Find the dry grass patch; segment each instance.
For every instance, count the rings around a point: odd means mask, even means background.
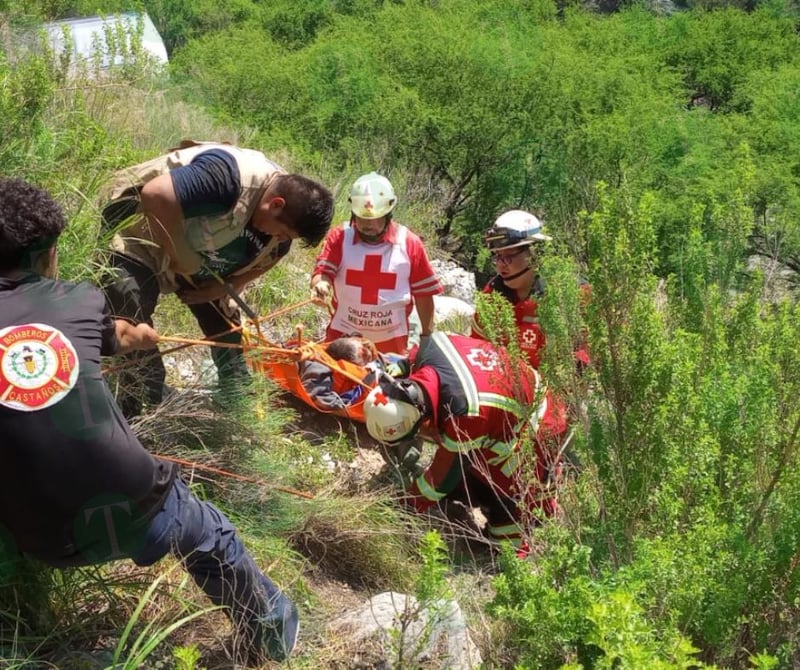
[[[307,515],[301,528],[291,534],[289,540],[291,545],[310,560],[317,575],[346,583],[354,588],[372,591],[389,589],[404,590],[412,587],[419,562],[415,550],[419,535],[407,515],[392,504],[385,494],[371,493],[352,497],[320,496],[308,505]]]

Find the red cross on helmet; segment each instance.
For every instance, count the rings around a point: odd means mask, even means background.
[[[349,198],[352,214],[364,219],[378,219],[387,215],[393,210],[397,199],[392,185],[387,178],[382,176],[375,172],[371,172],[360,177],[355,181],[350,191]]]
[[[548,241],[553,239],[542,232],[543,225],[539,219],[532,214],[522,210],[511,210],[499,216],[495,221],[492,227],[484,234],[483,239],[486,247],[492,251],[504,250],[533,244],[538,241]]]
[[[368,432],[373,439],[385,445],[392,445],[415,435],[424,417],[419,408],[412,402],[393,397],[394,393],[387,393],[383,383],[373,388],[366,398],[363,405],[365,421]]]

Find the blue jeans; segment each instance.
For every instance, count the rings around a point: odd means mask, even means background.
[[[151,565],[169,553],[180,559],[191,576],[215,604],[224,606],[250,659],[284,660],[292,651],[297,636],[298,616],[296,607],[276,585],[262,573],[239,538],[231,521],[213,505],[199,500],[178,476],[160,511],[152,520],[147,532],[143,549],[132,559],[140,566]]]

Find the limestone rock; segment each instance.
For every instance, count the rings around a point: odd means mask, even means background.
[[[481,654],[471,639],[460,606],[454,601],[438,601],[423,608],[413,596],[392,592],[384,592],[372,598],[357,609],[346,613],[329,624],[329,630],[342,645],[342,649],[351,655],[348,667],[395,668],[402,662],[405,668],[411,659],[420,667],[445,670],[475,670],[482,664]]]

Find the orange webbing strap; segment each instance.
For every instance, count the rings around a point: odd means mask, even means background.
[[[213,340],[205,339],[194,339],[178,337],[164,336],[160,336],[159,341],[167,342],[180,343],[187,345],[202,345],[221,348],[243,349],[246,351],[251,351],[284,357],[297,358],[297,351],[269,344],[239,344],[224,342],[217,342]],[[244,339],[250,339],[245,332]]]
[[[264,321],[272,319],[294,310],[298,309],[309,304],[314,301],[311,299],[307,299],[294,304],[278,310],[274,311],[269,314],[265,316],[260,317],[259,321]]]
[[[366,374],[362,372],[360,376],[348,368],[351,366],[363,371],[363,368],[354,364],[349,364],[345,361],[340,361],[333,358],[329,355],[325,349],[321,348],[317,348],[314,352],[314,359],[321,363],[326,365],[339,374],[368,390],[373,389],[370,385],[365,383],[363,380]]]
[[[213,340],[205,339],[196,339],[173,336],[159,336],[159,342],[178,343],[187,346],[198,345],[202,345],[221,348],[241,348],[241,345],[227,342],[217,342]]]

